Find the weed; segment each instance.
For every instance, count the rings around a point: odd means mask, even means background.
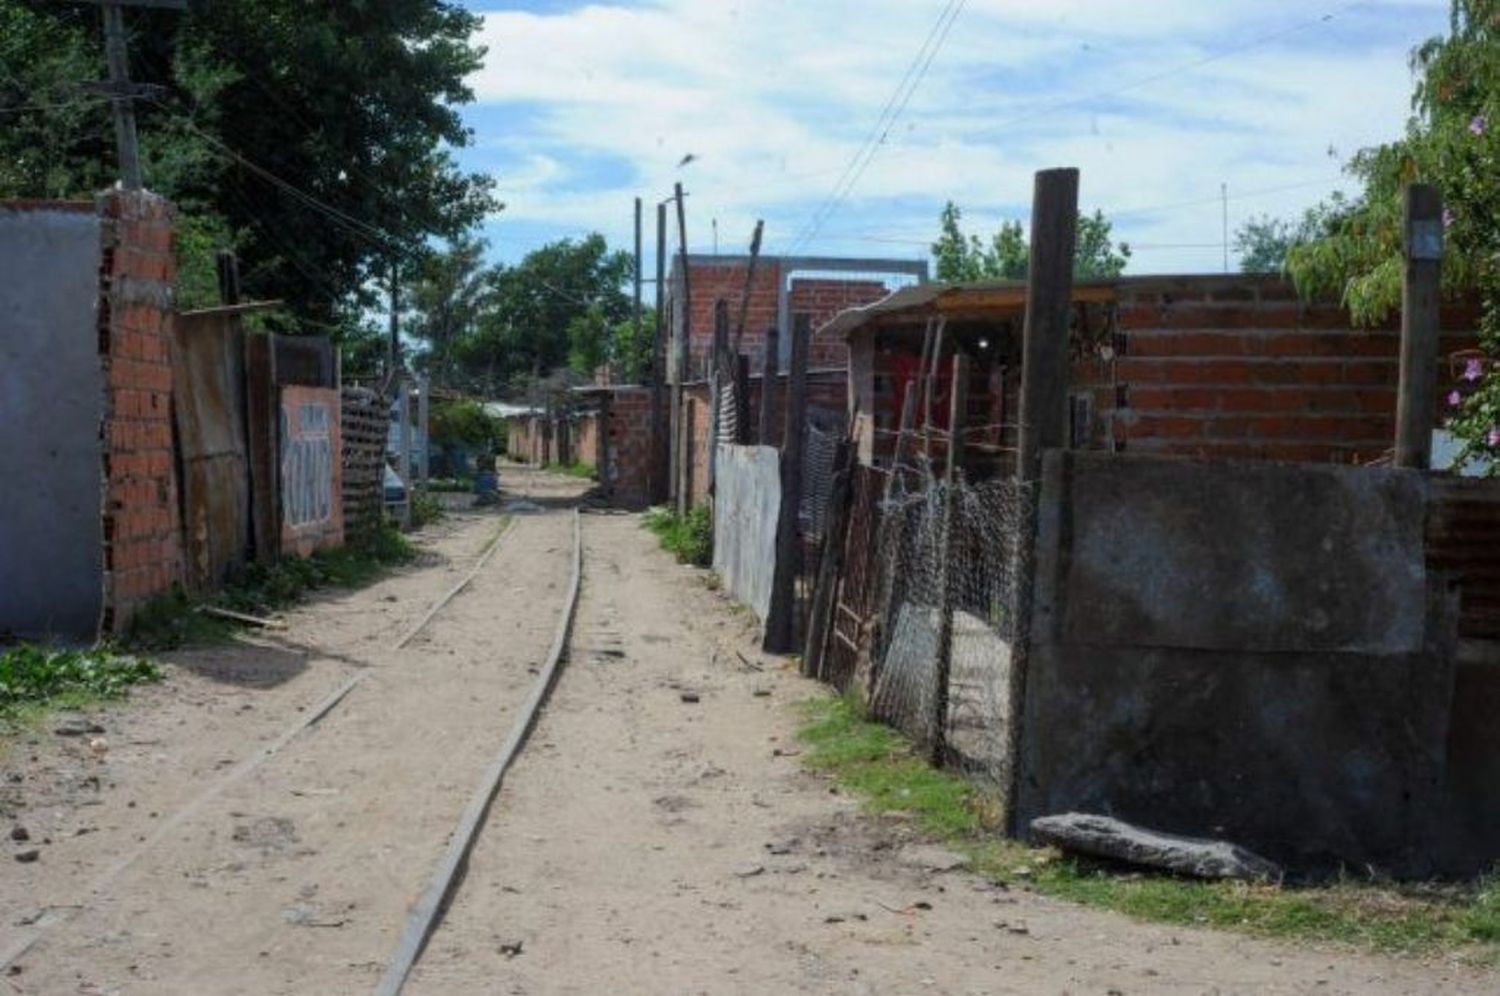
[[[570,464],[551,463],[546,465],[546,469],[569,476],[589,480],[597,480],[597,474],[594,467],[581,461],[576,461]]]
[[[1065,856],[1053,849],[1030,847],[997,835],[996,806],[989,795],[960,775],[930,767],[899,732],[867,720],[854,698],[823,698],[806,703],[806,721],[798,736],[811,748],[803,758],[808,767],[827,773],[874,812],[907,811],[922,829],[966,854],[975,873],[1067,900],[1157,922],[1235,930],[1262,936],[1293,940],[1340,943],[1383,952],[1424,956],[1447,950],[1462,950],[1484,961],[1500,961],[1500,878],[1438,888],[1352,880],[1298,887],[1259,883],[1194,881],[1161,874],[1133,872]]]
[[[416,491],[412,494],[410,513],[411,524],[412,528],[419,528],[437,521],[443,518],[444,512],[442,504],[434,494],[428,491]]]
[[[467,478],[433,478],[427,482],[426,489],[433,493],[467,493],[472,491],[474,482]]]
[[[110,649],[66,650],[23,644],[0,653],[0,715],[9,715],[25,705],[56,704],[64,698],[75,704],[92,699],[108,699],[121,697],[131,685],[159,680],[162,672],[156,664],[144,658],[117,653]]]
[[[413,547],[394,527],[386,526],[365,542],[315,553],[307,558],[287,558],[271,563],[250,563],[240,570],[227,587],[209,599],[207,604],[251,614],[262,614],[294,604],[312,590],[331,587],[358,588],[373,582],[393,567],[409,561],[416,555]],[[155,650],[166,650],[186,645],[219,642],[233,634],[234,625],[197,611],[203,603],[176,587],[169,593],[153,599],[133,616],[125,637],[130,645]]]
[[[707,568],[712,562],[712,525],[708,510],[705,506],[696,506],[690,510],[686,516],[679,516],[675,511],[662,507],[653,508],[646,514],[643,525],[660,539],[662,547],[675,555],[679,562]]]

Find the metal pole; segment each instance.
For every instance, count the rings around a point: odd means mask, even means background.
[[[103,11],[107,61],[111,86],[114,91],[112,104],[122,185],[127,190],[140,190],[143,184],[139,161],[136,125],[132,99],[128,92],[129,82],[127,50],[122,11],[117,3],[107,0],[103,4]]]

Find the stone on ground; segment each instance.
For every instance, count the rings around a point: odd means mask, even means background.
[[[1229,842],[1169,834],[1138,827],[1110,817],[1088,814],[1070,813],[1034,819],[1030,825],[1035,839],[1074,853],[1116,860],[1199,878],[1260,880],[1281,878],[1282,869],[1275,863]]]

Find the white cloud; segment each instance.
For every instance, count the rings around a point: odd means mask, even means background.
[[[1328,193],[1338,169],[1327,148],[1346,153],[1400,133],[1410,90],[1405,51],[1444,24],[1445,0],[1382,0],[1308,7],[1306,0],[1154,1],[1147,17],[1136,0],[970,0],[911,102],[848,197],[808,251],[915,257],[934,230],[938,205],[951,197],[983,228],[1026,209],[1034,169],[1067,164],[1083,169],[1083,202],[1118,214],[1116,232],[1144,245],[1212,244],[1220,235],[1219,206],[1211,203],[1154,213],[1131,209],[1213,198],[1225,181],[1233,194],[1291,187],[1231,203],[1234,219],[1261,212],[1290,213]],[[477,122],[506,121],[506,108],[526,108],[500,144],[515,155],[499,173],[508,219],[563,232],[598,228],[623,245],[634,195],[658,199],[680,178],[690,188],[693,242],[706,245],[710,218],[717,218],[726,244],[739,242],[757,217],[766,217],[770,249],[780,250],[816,210],[864,139],[944,6],[940,1],[874,0],[857,5],[780,0],[661,0],[638,6],[596,4],[549,16],[511,11],[486,14],[482,40],[491,50],[486,67],[471,80],[481,107]],[[1218,255],[1195,249],[1141,251],[1133,270],[1213,269]],[[589,184],[589,163],[619,163],[607,182]],[[688,152],[698,159],[679,173],[675,163]]]

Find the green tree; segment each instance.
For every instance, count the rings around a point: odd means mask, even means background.
[[[1235,233],[1234,247],[1240,258],[1240,270],[1246,273],[1276,273],[1285,271],[1289,253],[1293,247],[1306,244],[1334,233],[1350,205],[1341,193],[1335,192],[1329,200],[1309,208],[1295,221],[1264,215],[1247,220]]]
[[[405,297],[408,306],[407,329],[410,335],[424,342],[427,348],[421,364],[441,383],[454,376],[457,364],[456,352],[462,340],[472,334],[480,317],[493,296],[493,270],[483,260],[487,242],[462,234],[444,250],[427,252],[414,267],[414,277],[408,282]]]
[[[137,103],[143,166],[148,187],[174,200],[181,212],[231,240],[241,257],[241,280],[246,296],[284,299],[291,314],[317,328],[345,327],[340,315],[360,310],[372,278],[384,278],[392,258],[415,259],[428,238],[454,238],[496,208],[490,179],[458,170],[450,150],[471,140],[457,107],[472,98],[465,81],[482,63],[484,52],[470,41],[479,17],[445,0],[363,0],[357,3],[308,3],[303,0],[220,0],[192,4],[187,12],[133,8],[127,12],[133,66],[140,80],[165,86],[165,96]],[[0,135],[0,197],[90,197],[116,176],[113,134],[107,104],[80,91],[79,83],[104,78],[100,19],[83,5],[0,0],[0,35],[5,41],[0,107],[8,108]]]
[[[974,234],[965,235],[961,228],[962,213],[950,200],[941,212],[939,237],[932,246],[938,280],[959,282],[991,279],[1024,280],[1029,266],[1029,248],[1020,221],[1005,221],[986,244]],[[1077,279],[1104,279],[1119,276],[1128,264],[1131,252],[1127,243],[1114,244],[1111,224],[1099,210],[1090,215],[1078,214],[1074,274]]]
[[[1444,282],[1449,289],[1476,288],[1484,305],[1480,333],[1485,355],[1465,364],[1463,383],[1447,425],[1466,442],[1466,455],[1500,456],[1500,126],[1500,0],[1452,0],[1448,34],[1426,40],[1411,56],[1417,80],[1412,113],[1403,138],[1356,153],[1346,170],[1364,186],[1361,194],[1333,221],[1326,236],[1290,249],[1287,266],[1304,294],[1340,294],[1356,322],[1366,325],[1383,319],[1400,307],[1403,264],[1401,240],[1403,189],[1410,182],[1430,183],[1440,188],[1445,204]]]

